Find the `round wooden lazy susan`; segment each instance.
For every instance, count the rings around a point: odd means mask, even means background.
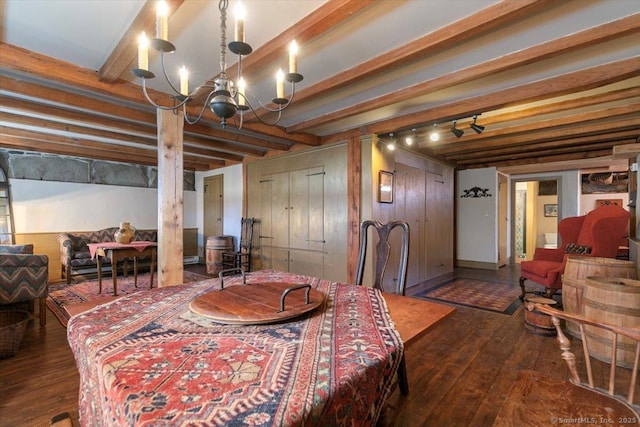
[[[230,324],[264,324],[273,323],[297,317],[313,310],[324,302],[325,295],[308,285],[300,285],[288,283],[269,283],[255,283],[225,287],[221,290],[217,290],[206,293],[194,299],[190,304],[191,311],[197,314],[208,318],[217,323]]]

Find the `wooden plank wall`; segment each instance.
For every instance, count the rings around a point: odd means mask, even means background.
[[[52,233],[30,233],[16,234],[15,237],[16,244],[34,244],[34,253],[47,255],[49,258],[49,283],[61,281],[60,247],[57,238],[59,231]],[[184,256],[198,256],[198,228],[186,228],[183,230]],[[73,231],[68,232],[73,233]]]

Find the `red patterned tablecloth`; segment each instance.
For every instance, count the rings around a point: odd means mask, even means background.
[[[157,242],[145,241],[133,241],[127,244],[115,242],[87,243],[90,253],[92,259],[95,258],[96,254],[100,249],[104,250],[115,249],[135,249],[141,252],[147,248],[151,246],[157,246]],[[99,255],[104,256],[104,252]]]
[[[205,292],[219,288],[219,279],[212,279],[189,285],[147,290],[117,300],[71,318],[68,325],[68,338],[80,372],[79,412],[81,424],[85,426],[181,425],[258,426],[327,426],[332,425],[375,426],[384,402],[392,390],[403,351],[403,344],[391,321],[385,301],[379,291],[366,287],[341,284],[310,277],[272,271],[247,273],[247,283],[278,282],[309,283],[327,296],[324,305],[307,315],[291,321],[267,325],[219,325],[188,310],[190,301]],[[225,287],[240,284],[240,278],[225,278]]]

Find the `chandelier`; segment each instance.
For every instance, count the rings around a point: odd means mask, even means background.
[[[240,2],[236,13],[235,40],[228,43],[228,50],[239,56],[237,63],[238,68],[236,81],[229,79],[226,72],[227,67],[226,56],[227,52],[226,27],[228,0],[219,0],[220,24],[220,74],[214,79],[213,84],[205,84],[200,87],[209,91],[198,115],[193,118],[189,117],[186,106],[195,99],[195,94],[199,89],[189,94],[188,73],[184,65],[179,71],[179,89],[174,85],[165,68],[164,55],[175,51],[175,46],[168,41],[168,7],[165,1],[158,1],[156,28],[156,37],[149,40],[143,32],[139,39],[138,50],[138,67],[131,70],[134,75],[142,80],[142,88],[147,101],[160,110],[177,110],[183,107],[184,120],[191,125],[201,120],[208,106],[215,115],[220,118],[222,127],[227,126],[227,120],[233,117],[239,112],[240,118],[238,128],[242,127],[244,111],[251,110],[260,123],[274,127],[279,121],[282,113],[292,102],[295,94],[295,84],[303,80],[303,76],[297,72],[297,46],[295,40],[291,43],[289,50],[289,73],[284,73],[279,69],[276,79],[276,97],[271,100],[276,107],[268,107],[258,100],[254,100],[264,109],[278,115],[273,122],[266,122],[257,114],[248,97],[246,83],[242,76],[242,57],[252,53],[252,47],[244,40],[244,18]],[[159,105],[150,98],[147,89],[146,80],[155,78],[155,74],[149,70],[149,46],[159,52],[162,71],[166,81],[174,94],[175,104],[170,106]],[[288,99],[284,94],[284,80],[292,84],[292,94]]]

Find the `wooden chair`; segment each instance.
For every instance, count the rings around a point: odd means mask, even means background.
[[[241,218],[241,232],[239,246],[239,250],[236,252],[222,252],[222,269],[241,268],[247,272],[251,272],[251,255],[253,243],[253,232],[255,220],[254,218]]]
[[[375,272],[373,288],[403,296],[405,292],[406,276],[408,263],[409,241],[409,226],[407,222],[395,221],[384,224],[377,221],[366,220],[361,223],[360,232],[360,241],[356,280],[356,285],[362,285],[366,258],[368,235],[368,230],[371,226],[375,228],[377,232],[379,240],[376,246]],[[398,269],[398,276],[395,280],[395,288],[390,291],[384,290],[383,278],[391,253],[391,246],[389,242],[389,236],[392,230],[397,227],[401,228],[402,236],[400,258]],[[398,371],[398,383],[402,394],[406,396],[409,392],[404,353]]]
[[[542,304],[526,303],[526,308],[550,315],[558,334],[557,339],[564,359],[568,367],[570,379],[566,381],[557,380],[541,373],[530,371],[520,371],[518,378],[497,417],[494,426],[517,426],[549,425],[556,424],[560,419],[585,420],[581,425],[637,425],[640,421],[640,406],[633,401],[636,391],[640,349],[640,327],[628,328],[607,324],[575,314],[570,314]],[[618,360],[620,343],[624,340],[625,351],[632,351],[635,347],[635,358],[631,369],[618,368],[615,363],[596,362],[589,347],[595,333],[599,340],[603,335],[609,335],[610,361]],[[579,326],[584,356],[584,367],[576,362],[576,356],[571,350],[571,344],[560,325],[561,319],[573,322]],[[617,394],[624,386],[624,396]],[[601,373],[595,368],[605,366]]]

